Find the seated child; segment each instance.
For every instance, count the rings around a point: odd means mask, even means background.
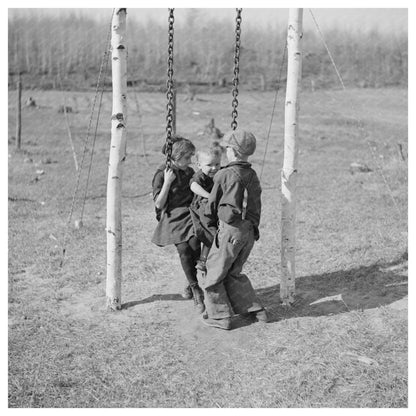
[[[195,306],[199,313],[204,312],[203,293],[198,284],[196,265],[197,261],[200,256],[200,248],[201,244],[195,234],[189,208],[194,196],[190,188],[190,181],[195,172],[191,167],[192,159],[196,148],[191,141],[179,136],[172,136],[173,143],[171,155],[172,161],[170,168],[163,164],[157,169],[152,182],[154,201],[158,223],[152,238],[152,242],[161,247],[174,244],[177,250],[182,267],[188,282],[183,296],[188,299],[193,298]],[[166,146],[163,146],[162,153],[166,154]]]
[[[196,266],[196,268],[206,273],[206,261],[216,230],[215,228],[208,226],[206,218],[203,214],[205,210],[206,203],[214,183],[213,178],[216,172],[220,169],[222,154],[222,147],[213,145],[210,149],[197,152],[196,156],[199,169],[193,176],[190,182],[190,187],[194,195],[190,208],[191,215],[194,227],[195,234],[202,244],[201,254]]]

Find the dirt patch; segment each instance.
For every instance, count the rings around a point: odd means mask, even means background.
[[[244,268],[272,319],[266,326],[237,317],[233,318],[234,330],[225,331],[203,325],[191,302],[180,297],[185,281],[174,246],[161,249],[149,243],[156,223],[150,191],[153,172],[163,159],[159,149],[165,133],[161,121],[165,98],[163,94],[139,94],[144,112],[140,124],[136,117],[129,117],[129,151],[123,174],[123,254],[122,311],[106,311],[105,286],[106,274],[105,191],[108,163],[108,125],[99,128],[83,219],[84,227],[76,231],[72,226],[80,217],[84,187],[75,201],[72,221],[67,229],[67,218],[76,180],[72,153],[55,110],[62,94],[40,92],[39,101],[50,102],[51,109],[22,113],[25,136],[23,143],[36,142],[29,150],[33,163],[24,163],[27,153],[10,150],[9,165],[9,407],[246,407],[407,407],[407,166],[402,160],[392,137],[407,137],[406,91],[357,90],[352,93],[321,91],[302,95],[297,216],[296,303],[287,309],[280,304],[280,203],[278,166],[282,165],[283,113],[276,113],[269,143],[264,132],[264,109],[273,106],[275,94],[243,93],[240,117],[258,136],[258,149],[252,165],[263,177],[261,236]],[[179,101],[180,132],[194,139],[197,148],[205,143],[197,133],[213,116],[221,131],[228,123],[229,96],[219,95],[197,103]],[[77,133],[88,130],[88,113],[81,111],[71,115]],[[359,118],[375,144],[376,162],[354,120]],[[57,163],[43,164],[40,180],[33,183],[34,165],[47,157]],[[372,172],[350,174],[349,167],[353,161],[368,165]],[[102,113],[111,114],[111,97],[105,92]],[[83,152],[82,136],[73,135],[77,151]],[[377,109],[388,105],[387,117],[380,118]],[[327,123],[328,113],[344,123]],[[66,258],[60,268],[62,245],[66,245]],[[395,206],[383,180],[394,190]],[[328,296],[337,299],[310,305]],[[381,163],[385,179],[377,170]]]

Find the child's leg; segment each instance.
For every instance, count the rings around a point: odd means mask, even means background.
[[[206,263],[208,255],[211,247],[204,244],[202,246],[201,253],[200,257],[196,265],[196,268],[204,273],[206,273],[207,269],[206,268]]]
[[[205,302],[209,317],[216,319],[220,319],[230,317],[232,313],[238,314],[255,313],[260,312],[263,308],[256,294],[248,277],[241,273],[244,265],[247,260],[254,245],[254,231],[252,225],[248,221],[238,228],[224,224],[220,225],[221,229],[219,235],[219,247],[213,245],[208,262],[208,272],[206,276],[204,284],[205,294]]]
[[[197,272],[195,267],[201,251],[200,245],[200,241],[196,237],[192,237],[188,242],[176,245],[180,258],[182,266],[190,286],[192,292],[192,296],[194,300],[194,304],[199,313],[203,313],[205,309],[203,299],[203,293],[201,289],[198,284],[197,275],[196,277]]]
[[[179,256],[183,270],[190,286],[198,284],[195,267],[198,258],[200,253],[200,244],[198,240],[193,236],[188,242],[184,242],[176,245]]]
[[[203,243],[201,251],[200,260],[206,262],[209,252],[211,247],[208,246],[204,244]]]

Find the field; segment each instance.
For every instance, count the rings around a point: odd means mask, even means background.
[[[165,132],[165,95],[129,91],[128,154],[123,173],[123,258],[122,311],[108,312],[105,303],[106,259],[106,184],[110,139],[111,93],[104,93],[95,137],[96,119],[90,116],[95,94],[83,92],[65,92],[66,104],[73,107],[68,119],[78,158],[83,167],[79,176],[75,170],[64,114],[57,112],[64,99],[61,92],[23,91],[23,102],[32,95],[38,108],[23,108],[22,151],[14,150],[15,91],[9,91],[8,289],[9,323],[9,407],[160,407],[235,407],[332,408],[371,407],[396,408],[408,406],[407,263],[407,90],[397,89],[356,90],[303,92],[301,96],[297,209],[296,303],[288,309],[279,303],[280,261],[280,170],[282,166],[284,94],[279,95],[269,141],[267,137],[275,93],[242,93],[239,102],[239,125],[256,133],[259,148],[251,160],[263,183],[261,235],[245,268],[272,318],[269,324],[258,324],[235,316],[234,329],[229,332],[203,326],[191,303],[180,296],[185,282],[174,247],[158,248],[149,242],[156,223],[150,191],[153,172],[163,160],[160,152]],[[229,94],[198,95],[192,102],[178,95],[177,130],[200,146],[211,139],[202,133],[212,117],[223,132],[230,125],[231,101]],[[310,304],[318,299],[342,294],[342,300]],[[73,223],[82,217],[84,226],[77,230]],[[360,170],[352,162],[368,168]]]

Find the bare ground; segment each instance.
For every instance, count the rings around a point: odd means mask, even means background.
[[[104,126],[98,133],[91,182],[85,206],[84,227],[75,231],[72,220],[79,218],[78,204],[68,229],[66,223],[75,182],[73,163],[62,119],[53,109],[60,95],[47,92],[36,100],[51,103],[52,108],[24,113],[26,133],[23,152],[9,152],[9,407],[407,407],[407,166],[397,153],[397,142],[407,144],[406,94],[400,90],[372,90],[349,93],[323,92],[304,95],[301,141],[297,235],[298,245],[297,260],[296,303],[289,309],[279,303],[279,168],[281,161],[281,113],[277,117],[263,164],[263,151],[266,147],[267,114],[273,95],[248,94],[243,101],[241,120],[251,120],[248,127],[258,132],[259,148],[253,163],[258,172],[263,168],[263,215],[260,238],[245,268],[272,318],[269,324],[261,324],[236,316],[232,332],[203,326],[191,303],[180,296],[185,281],[174,249],[151,246],[150,237],[155,223],[150,191],[151,174],[160,160],[160,143],[163,136],[163,95],[151,94],[140,96],[143,125],[139,127],[132,107],[128,162],[125,168],[123,208],[123,262],[122,311],[107,312],[105,306],[105,196],[108,135]],[[226,96],[206,96],[203,101],[181,102],[179,117],[183,133],[191,136],[199,146],[207,138],[197,132],[229,102]],[[88,101],[71,120],[80,152],[87,119]],[[373,172],[350,173],[350,162],[366,163]],[[322,298],[342,294],[342,300],[310,305]],[[109,99],[104,101],[104,117],[109,116]],[[225,116],[216,119],[218,126],[225,126]],[[67,251],[61,268],[63,246]],[[359,122],[364,122],[365,140]]]

